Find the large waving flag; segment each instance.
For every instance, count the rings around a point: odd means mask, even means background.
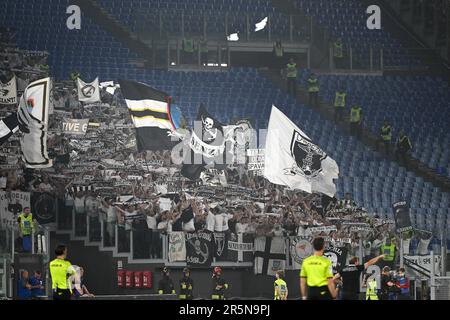
[[[209,114],[202,104],[199,108],[197,118],[189,142],[190,151],[185,155],[183,165],[181,170],[181,174],[191,180],[198,180],[207,165],[213,166],[218,169],[224,169],[225,166],[223,157],[225,148],[224,127],[216,118]]]
[[[175,146],[179,141],[176,131],[177,128],[172,118],[172,113],[169,94],[155,89],[145,84],[131,81],[121,80],[120,85],[121,90],[126,102],[136,130],[136,138],[139,151],[150,150],[168,150]]]
[[[18,115],[19,128],[23,134],[20,140],[23,160],[27,168],[47,168],[52,166],[52,160],[48,157],[47,150],[47,140],[48,120],[49,108],[51,99],[50,96],[52,81],[48,78],[44,78],[29,84],[25,90],[20,100]]]
[[[277,108],[273,105],[269,123],[266,141],[264,175],[271,183],[288,186],[292,189],[299,189],[310,193],[315,192],[323,193],[329,196],[334,196],[336,192],[336,187],[333,180],[338,178],[339,170],[338,166],[334,160],[329,157],[320,147],[314,144],[308,136]]]

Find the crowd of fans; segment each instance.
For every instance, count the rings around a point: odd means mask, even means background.
[[[368,213],[352,201],[349,194],[341,201],[320,195],[294,191],[271,184],[257,173],[248,171],[246,165],[229,165],[224,172],[227,183],[204,179],[193,183],[180,175],[180,165],[172,164],[170,151],[155,151],[137,152],[131,119],[119,89],[114,92],[103,87],[101,91],[101,103],[85,104],[78,101],[76,83],[72,80],[53,84],[53,109],[49,120],[48,147],[49,155],[55,160],[51,169],[33,170],[25,168],[20,158],[19,138],[13,136],[1,147],[9,153],[0,159],[3,164],[13,165],[8,169],[0,169],[0,175],[5,182],[1,190],[49,193],[64,204],[58,213],[58,227],[71,227],[73,211],[75,218],[75,232],[79,235],[86,235],[88,224],[92,241],[103,241],[108,246],[114,246],[117,241],[120,250],[129,250],[130,230],[134,229],[135,243],[148,245],[136,251],[143,256],[160,257],[161,253],[160,235],[174,231],[194,232],[201,230],[251,234],[257,236],[324,236],[333,241],[356,249],[362,236],[369,247],[378,248],[386,238],[393,235],[393,222]],[[14,73],[19,82],[19,94],[29,82],[47,75],[46,53],[20,51],[10,44],[14,37],[7,29],[1,32],[2,46],[2,81],[9,81]],[[67,119],[89,119],[89,126],[85,136],[71,136],[62,131],[61,124]],[[336,226],[335,230],[314,233],[312,227]],[[17,107],[0,109],[2,119]],[[101,239],[101,221],[105,230]],[[355,223],[364,228],[354,230]],[[119,231],[116,239],[116,225]]]

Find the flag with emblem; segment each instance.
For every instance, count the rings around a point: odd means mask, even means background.
[[[286,258],[286,252],[285,239],[281,237],[256,237],[254,245],[255,251],[254,270],[255,274],[265,274],[274,276],[277,270],[285,270]]]
[[[28,85],[21,98],[19,104],[18,118],[19,128],[22,133],[20,141],[22,154],[22,158],[27,168],[31,168],[35,169],[42,168],[47,168],[52,166],[52,161],[49,157],[47,151],[47,140],[48,122],[49,106],[52,100],[50,95],[52,83],[50,78],[45,78],[36,81]]]
[[[320,147],[313,143],[311,139],[285,115],[277,108],[273,105],[269,122],[267,135],[266,139],[264,176],[271,182],[275,184],[288,186],[289,188],[302,190],[310,193],[319,192],[327,195],[333,197],[337,191],[333,179],[338,179],[339,169],[335,161],[326,154]]]
[[[99,81],[97,77],[93,82],[89,83],[86,83],[79,78],[77,80],[78,98],[80,102],[91,103],[99,102],[101,100],[100,99]]]
[[[137,147],[140,152],[146,150],[170,150],[181,140],[176,131],[178,129],[177,124],[181,122],[179,119],[174,119],[173,116],[178,117],[182,115],[178,112],[172,112],[170,96],[166,93],[155,89],[145,84],[131,81],[119,80],[121,90],[126,102],[136,130]]]
[[[7,141],[10,136],[18,130],[18,126],[17,113],[14,113],[10,115],[1,120],[0,121],[0,145],[1,145]]]
[[[291,264],[291,269],[296,270],[300,270],[303,260],[313,254],[312,237],[304,236],[295,236],[289,238],[289,252]]]

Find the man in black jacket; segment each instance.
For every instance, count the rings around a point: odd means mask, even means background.
[[[396,149],[395,153],[397,161],[407,169],[408,167],[407,156],[408,152],[412,149],[412,146],[410,141],[406,134],[402,131],[400,134],[398,139],[396,143]]]
[[[222,271],[220,267],[215,267],[214,269],[213,276],[213,280],[212,293],[211,298],[214,300],[224,300],[225,298],[225,293],[228,288],[228,285],[226,281],[222,278],[221,279]]]
[[[188,268],[184,268],[183,271],[183,276],[180,280],[180,292],[179,296],[180,300],[192,300],[193,298],[193,289],[194,283],[192,279],[190,277],[190,271]]]
[[[174,287],[173,282],[170,278],[170,270],[166,267],[164,267],[162,272],[163,276],[163,278],[159,281],[158,286],[158,293],[161,294],[175,294],[175,291]]]

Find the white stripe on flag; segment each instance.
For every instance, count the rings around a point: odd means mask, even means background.
[[[165,102],[154,100],[146,99],[148,100],[135,100],[125,99],[126,102],[128,107],[131,111],[143,111],[147,110],[157,112],[164,113],[168,114],[168,106],[167,102]]]

